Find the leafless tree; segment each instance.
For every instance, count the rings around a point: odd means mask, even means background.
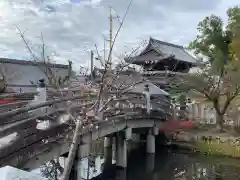
[[[223,131],[224,120],[224,116],[227,111],[229,107],[239,95],[240,91],[240,82],[239,77],[240,69],[240,65],[238,61],[234,61],[227,64],[220,64],[213,66],[212,64],[211,68],[206,65],[204,67],[201,71],[191,74],[186,74],[181,76],[173,77],[176,79],[172,79],[171,84],[172,88],[178,88],[187,91],[193,92],[195,96],[199,96],[209,101],[212,105],[216,112],[217,123],[221,132]]]
[[[21,31],[21,29],[17,26],[16,26],[18,33],[23,41],[29,53],[31,58],[31,62],[34,64],[37,64],[37,66],[42,72],[48,80],[47,85],[54,91],[59,91],[61,88],[66,87],[69,85],[71,77],[74,74],[72,70],[72,61],[68,60],[68,71],[67,75],[63,76],[62,77],[60,73],[58,73],[60,69],[59,69],[49,66],[50,63],[51,65],[51,59],[46,53],[46,47],[42,33],[41,35],[41,47],[40,56],[37,55],[32,48],[27,40],[25,36],[25,31]],[[42,170],[42,173],[47,176],[50,177],[54,176],[55,179],[58,178],[58,174],[62,174],[63,173],[63,169],[59,163],[59,162],[58,158],[57,160],[54,159],[44,164],[45,170]],[[36,83],[31,81],[32,85]],[[63,96],[63,95],[60,91],[60,95]]]
[[[112,100],[108,98],[110,97],[106,97],[108,93],[106,92],[110,90],[109,86],[114,78],[113,77],[113,72],[111,66],[112,66],[111,61],[111,56],[115,42],[121,29],[132,3],[132,0],[131,0],[128,6],[123,18],[117,31],[114,37],[112,45],[110,48],[107,60],[105,60],[103,65],[104,67],[103,71],[100,78],[100,83],[98,89],[98,95],[94,105],[89,109],[85,109],[86,115],[85,117],[80,117],[83,119],[78,119],[76,125],[75,131],[74,132],[73,141],[70,148],[66,166],[63,173],[62,180],[68,180],[73,164],[74,158],[75,158],[78,146],[78,142],[80,141],[80,137],[82,126],[83,128],[82,120],[87,117],[89,113],[86,112],[92,112],[91,116],[97,117],[97,119],[102,119],[101,116],[101,112],[105,104],[110,101]]]
[[[34,53],[34,52],[27,40],[24,33],[26,32],[21,30],[18,26],[16,26],[18,33],[23,41],[30,55],[32,63],[41,62],[42,64],[37,67],[43,72],[46,77],[48,81],[49,86],[53,87],[53,89],[58,89],[68,85],[70,79],[73,73],[72,68],[72,61],[68,60],[68,73],[67,75],[63,77],[58,73],[59,69],[55,68],[52,68],[47,65],[51,63],[51,59],[46,53],[46,45],[44,41],[44,38],[42,34],[41,35],[40,40],[41,38],[41,46],[40,57]]]
[[[120,74],[124,69],[129,66],[129,64],[121,63],[119,65],[116,69],[112,68],[111,56],[115,42],[121,29],[129,10],[132,3],[132,0],[131,0],[129,4],[122,20],[121,19],[120,25],[114,37],[112,45],[107,59],[102,62],[103,69],[102,70],[99,77],[99,83],[94,83],[94,81],[91,83],[90,90],[93,89],[97,90],[95,93],[97,97],[93,104],[90,108],[82,108],[80,114],[82,115],[75,115],[71,113],[69,108],[66,108],[66,112],[69,114],[70,118],[74,123],[73,136],[70,147],[66,164],[61,179],[65,180],[69,179],[69,177],[80,141],[81,134],[84,128],[86,121],[91,126],[92,124],[90,119],[92,118],[102,120],[103,116],[103,111],[107,108],[108,103],[119,97],[135,84],[139,82],[129,83],[125,83],[121,81]],[[41,61],[45,63],[49,62],[47,57],[45,57],[45,47],[44,42],[42,37],[42,54],[43,54],[40,58],[35,55],[32,50],[25,38],[23,32],[18,28],[19,33],[26,46],[26,47],[31,55],[33,62]],[[52,83],[54,87],[57,91],[62,92],[61,85],[63,84],[58,83],[58,79],[51,69],[39,67],[44,74],[45,74],[48,79],[49,83]],[[114,90],[116,93],[115,97],[108,95]],[[81,92],[82,93],[88,89],[84,88]],[[101,58],[98,54],[98,59],[102,59]],[[64,106],[69,107],[69,105]],[[63,169],[60,168],[59,171]],[[142,81],[141,79],[138,81]]]
[[[58,180],[60,177],[64,170],[64,168],[60,165],[59,160],[57,157],[56,159],[54,159],[44,164],[42,168],[41,167],[41,172],[45,178],[46,177],[49,178],[53,180]]]

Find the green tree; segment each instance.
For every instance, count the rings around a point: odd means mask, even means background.
[[[227,13],[229,18],[228,25],[227,29],[228,28],[231,31],[233,36],[232,35],[232,40],[231,47],[233,51],[235,54],[235,59],[240,60],[240,6],[236,6],[234,7],[229,9]]]
[[[240,62],[236,60],[236,54],[235,50],[232,45],[232,41],[234,38],[234,34],[239,24],[239,20],[236,21],[239,17],[240,8],[238,6],[229,9],[227,13],[229,17],[229,22],[225,25],[220,17],[213,15],[207,17],[202,21],[198,25],[198,34],[195,40],[192,41],[188,47],[194,51],[196,55],[202,55],[206,57],[208,61],[200,73],[190,74],[192,75],[183,76],[176,80],[172,83],[174,87],[179,87],[191,90],[200,94],[209,101],[211,102],[216,111],[217,122],[221,131],[223,131],[224,116],[229,106],[238,95],[240,91]]]
[[[238,31],[234,34],[234,37],[232,41],[231,46],[234,52],[235,52],[235,56],[236,60],[238,60],[239,62],[240,58],[240,30]]]

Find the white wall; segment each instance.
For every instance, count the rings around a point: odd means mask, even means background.
[[[18,64],[13,64],[9,63],[3,64],[1,63],[0,65],[2,70],[4,70],[8,77],[7,82],[8,84],[27,85],[31,85],[30,81],[33,81],[35,84],[39,79],[44,78],[47,83],[47,78],[45,75],[41,70],[39,66],[35,66],[23,64],[24,65]],[[53,72],[57,74],[59,76],[66,77],[64,76],[68,75],[68,69],[60,68],[51,68]],[[31,91],[37,88],[22,87],[21,88],[23,92],[27,91]],[[10,89],[13,89],[15,91],[19,91],[20,87],[13,87]]]

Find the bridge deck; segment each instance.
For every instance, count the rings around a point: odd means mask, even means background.
[[[9,165],[15,166],[19,168],[27,167],[28,168],[32,168],[37,165],[41,165],[45,161],[53,159],[53,157],[67,152],[71,141],[72,134],[75,127],[75,120],[84,115],[83,109],[91,107],[97,98],[96,94],[89,93],[82,95],[78,95],[75,93],[70,93],[70,96],[60,97],[58,92],[54,97],[54,93],[48,96],[49,101],[38,104],[33,104],[33,94],[28,98],[25,96],[5,105],[0,105],[0,144],[0,166]],[[152,110],[151,114],[147,114],[146,107],[146,99],[142,94],[134,93],[128,93],[119,98],[115,98],[113,93],[108,96],[113,97],[111,102],[108,103],[101,115],[101,120],[94,115],[90,115],[82,120],[84,124],[82,143],[88,143],[92,140],[123,129],[126,128],[127,124],[134,128],[152,126],[157,122],[166,119],[166,115],[171,115],[171,111],[169,103],[162,97],[152,99]],[[47,127],[43,127],[44,121],[49,123]],[[17,96],[18,95],[12,95],[12,97]]]

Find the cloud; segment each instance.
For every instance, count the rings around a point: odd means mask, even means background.
[[[160,5],[166,8],[170,8],[171,10],[182,11],[186,11],[195,13],[195,12],[211,10],[215,9],[217,5],[221,4],[221,1],[217,0],[206,1],[206,0],[199,1],[185,0],[181,1],[177,0],[170,0],[166,1],[162,1]]]
[[[0,3],[1,12],[0,13],[0,56],[15,58],[26,58],[29,56],[20,37],[17,33],[15,25],[19,26],[34,49],[38,49],[41,42],[39,38],[42,32],[47,48],[47,53],[51,54],[53,53],[57,56],[56,61],[61,63],[65,60],[72,60],[77,70],[81,64],[88,66],[90,57],[90,50],[95,50],[94,44],[96,43],[102,55],[103,43],[103,35],[109,37],[109,6],[114,7],[117,11],[118,16],[122,18],[129,2],[128,0],[120,1],[122,0],[2,0]],[[143,40],[148,40],[149,36],[178,44],[185,45],[195,37],[197,24],[201,20],[206,16],[213,13],[221,16],[226,20],[225,12],[228,7],[238,4],[238,0],[219,1],[221,0],[204,0],[200,1],[186,0],[169,0],[165,1],[155,0],[148,1],[144,0],[133,0],[129,13],[118,38],[113,54],[119,54],[130,49],[138,44]],[[114,33],[119,25],[119,21],[114,18]]]

